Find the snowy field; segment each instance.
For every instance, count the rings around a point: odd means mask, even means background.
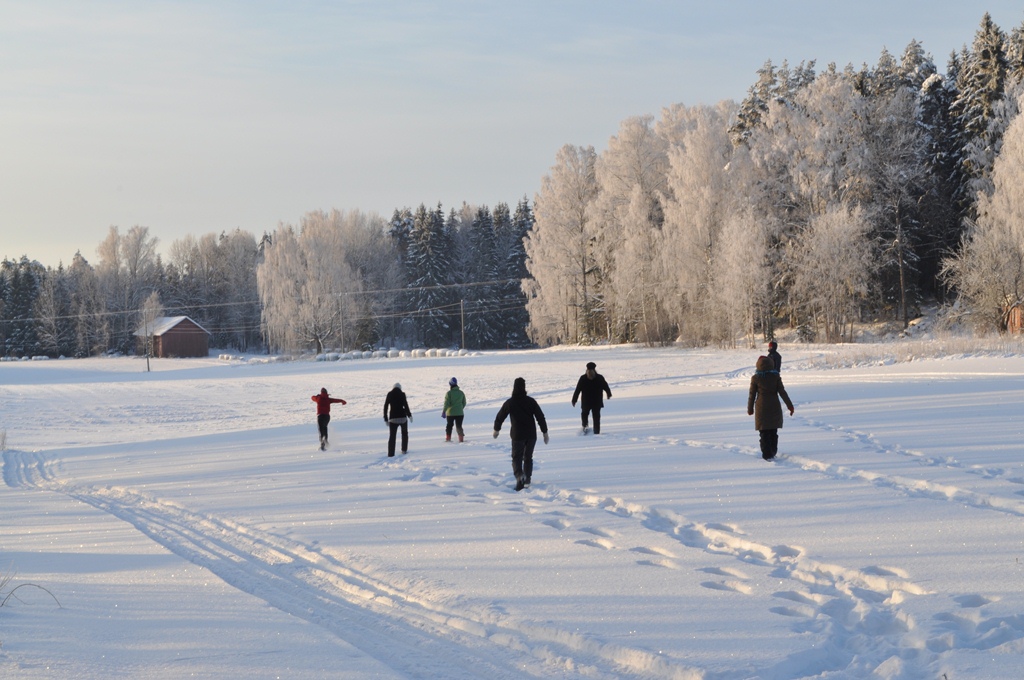
[[[741,679],[847,678],[1002,679],[1020,677],[1024,661],[1024,356],[980,354],[891,362],[863,359],[870,347],[783,347],[784,378],[797,410],[780,433],[780,459],[764,463],[745,404],[755,351],[612,348],[490,353],[468,357],[279,363],[209,360],[163,360],[101,359],[0,364],[0,429],[6,432],[0,504],[0,572],[10,577],[1,592],[15,592],[0,609],[0,678],[672,678]],[[538,445],[532,488],[514,492],[506,424],[498,441],[491,438],[493,417],[520,374],[547,414],[552,442]],[[612,386],[600,436],[583,436],[570,393],[590,359]],[[414,414],[409,455],[387,459],[383,399],[395,381],[402,382]],[[452,374],[468,395],[465,444],[444,443],[441,403]],[[329,451],[318,451],[313,394],[323,386],[349,404],[334,407]]]

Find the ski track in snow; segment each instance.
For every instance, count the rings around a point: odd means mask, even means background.
[[[669,661],[656,653],[602,641],[577,632],[522,619],[487,605],[456,598],[439,598],[429,589],[389,582],[386,578],[345,565],[343,560],[313,547],[230,520],[197,513],[124,487],[79,486],[59,478],[60,464],[40,452],[4,451],[3,477],[7,487],[50,491],[64,494],[131,524],[148,537],[191,563],[208,569],[231,586],[260,598],[277,609],[322,627],[408,677],[493,678],[549,677],[554,671],[561,677],[609,678],[641,677],[695,680],[707,677],[701,670]],[[436,475],[424,470],[406,481],[428,481]]]

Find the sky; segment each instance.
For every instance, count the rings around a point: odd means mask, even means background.
[[[441,202],[446,210],[464,203],[490,206],[533,198],[562,144],[592,145],[600,152],[623,120],[677,103],[692,105],[742,99],[765,61],[874,64],[884,47],[898,56],[912,39],[920,41],[943,71],[950,52],[970,43],[985,11],[1007,32],[1024,23],[1024,8],[1008,0],[980,4],[946,0],[830,2],[544,1],[491,2],[449,1],[60,2],[0,0],[0,258],[28,256],[49,266],[70,262],[76,251],[95,263],[97,246],[112,227],[147,226],[164,252],[181,237],[242,228],[257,235],[316,210],[361,210],[389,217],[394,209]]]

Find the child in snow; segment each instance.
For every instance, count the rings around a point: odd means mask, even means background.
[[[397,430],[401,427],[402,437],[402,443],[401,450],[403,454],[407,454],[409,437],[408,432],[408,423],[412,421],[412,416],[405,394],[402,390],[400,383],[395,383],[392,390],[388,394],[385,401],[383,414],[385,422],[389,425],[388,457],[394,457],[395,451]]]
[[[778,449],[778,429],[783,426],[783,414],[779,398],[783,399],[792,417],[795,409],[785,389],[780,375],[773,360],[765,355],[757,359],[755,373],[751,379],[748,398],[747,413],[755,416],[755,428],[760,432],[760,448],[764,460],[771,460],[776,456]]]
[[[497,438],[505,418],[510,417],[510,435],[512,442],[512,468],[517,481],[515,490],[519,491],[530,484],[533,466],[533,453],[537,439],[537,427],[539,427],[546,445],[549,441],[546,420],[538,403],[531,397],[527,396],[525,379],[520,377],[515,379],[511,398],[505,401],[495,418],[493,436]]]
[[[314,395],[310,398],[317,403],[317,420],[320,438],[320,450],[325,450],[328,443],[328,424],[330,420],[330,412],[331,404],[339,403],[345,406],[347,402],[343,399],[330,397],[326,388],[322,388],[319,394]]]
[[[466,404],[466,397],[459,387],[456,377],[452,377],[449,382],[449,389],[445,396],[443,407],[442,417],[446,417],[446,441],[451,441],[453,426],[457,433],[459,443],[464,441],[463,421]]]

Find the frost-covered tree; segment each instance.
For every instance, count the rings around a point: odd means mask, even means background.
[[[561,342],[590,343],[596,335],[599,311],[594,236],[591,215],[598,191],[595,173],[596,155],[594,148],[565,145],[557,152],[555,164],[541,182],[541,188],[534,201],[534,222],[524,244],[527,257],[526,266],[531,278],[524,281],[523,286],[528,298],[527,307],[530,317],[530,335],[536,343],[547,345]]]
[[[274,232],[271,244],[265,249],[264,258],[257,271],[257,282],[263,309],[263,325],[268,344],[274,348],[289,350],[312,349],[320,354],[333,342],[344,350],[352,340],[351,334],[346,339],[345,330],[351,308],[346,312],[347,297],[359,294],[359,282],[353,274],[346,257],[346,248],[340,226],[343,215],[335,211],[331,213],[315,212],[303,216],[299,232],[289,225],[283,225]]]
[[[75,352],[75,333],[72,309],[72,297],[68,273],[61,263],[57,269],[48,268],[41,282],[35,304],[34,315],[37,320],[36,329],[41,351],[50,356],[72,356]]]
[[[704,106],[674,111],[674,142],[668,152],[669,164],[664,205],[665,219],[655,251],[658,256],[662,302],[677,335],[700,343],[709,339],[709,317],[707,305],[711,295],[713,259],[722,227],[729,218],[738,197],[731,183],[730,168],[733,151],[727,127],[734,107],[728,102],[714,107]]]
[[[127,352],[134,350],[135,339],[134,333],[138,326],[142,304],[151,292],[158,288],[161,270],[156,250],[158,239],[150,235],[148,227],[135,225],[122,235],[117,226],[111,226],[105,239],[98,245],[99,262],[96,269],[107,310],[112,313],[111,336],[112,349]]]
[[[1005,329],[1008,313],[1013,306],[1024,303],[1024,192],[1020,191],[1024,183],[1024,117],[1018,116],[1006,130],[1001,152],[995,161],[992,173],[993,189],[990,195],[983,193],[978,196],[978,216],[973,228],[965,238],[961,251],[947,262],[944,272],[952,281],[958,291],[963,305],[979,327]]]
[[[880,253],[878,286],[885,305],[892,307],[904,326],[908,325],[912,308],[916,308],[920,296],[919,273],[920,249],[928,240],[920,208],[922,200],[929,192],[931,180],[925,161],[928,152],[927,139],[918,123],[918,93],[906,86],[900,86],[889,93],[874,96],[868,104],[870,133],[867,137],[868,166],[866,176],[870,186],[865,204],[875,225],[873,233]]]
[[[859,318],[860,305],[867,294],[874,256],[869,239],[870,223],[860,207],[851,207],[839,202],[830,205],[823,214],[813,216],[793,253],[793,286],[795,298],[800,301],[802,317],[822,332],[827,343],[842,340],[851,323]]]
[[[638,238],[646,242],[650,231],[660,231],[663,220],[662,197],[665,193],[668,167],[667,141],[655,132],[652,115],[627,118],[620,126],[618,134],[611,138],[607,149],[596,159],[595,172],[599,189],[593,212],[593,230],[597,268],[600,273],[600,292],[602,296],[609,338],[620,340],[633,340],[638,320],[655,312],[635,307],[638,301],[633,292],[634,285],[625,270],[620,272],[616,261],[625,238]],[[638,211],[637,190],[642,198],[638,201],[647,207],[645,215]],[[652,299],[641,296],[639,303],[646,304]]]
[[[956,170],[955,195],[960,214],[969,219],[974,215],[974,204],[978,181],[982,179],[984,168],[969,151],[972,144],[986,133],[994,113],[994,107],[1003,94],[1007,71],[1007,61],[1005,49],[1006,35],[992,20],[989,14],[985,13],[973,41],[971,49],[962,53],[956,75],[957,96],[951,103],[951,114],[955,127],[957,148],[961,151]]]
[[[771,300],[771,273],[769,265],[768,232],[765,225],[748,206],[729,212],[725,217],[714,249],[705,327],[709,336],[729,345],[740,335],[747,336],[749,345],[754,347],[756,335],[762,324],[762,317]]]

